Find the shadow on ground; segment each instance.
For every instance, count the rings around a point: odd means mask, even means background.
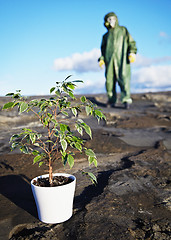
[[[37,214],[36,207],[34,203],[34,199],[32,193],[30,185],[30,178],[29,180],[26,176],[20,175],[6,175],[8,176],[4,176],[0,177],[0,192],[3,196],[7,198],[13,203],[20,208],[37,218]]]

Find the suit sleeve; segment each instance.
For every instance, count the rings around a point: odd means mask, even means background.
[[[103,35],[101,46],[101,56],[98,60],[98,61],[106,59],[105,58],[105,47],[106,45],[104,36]]]
[[[128,53],[135,53],[136,55],[137,51],[136,42],[135,41],[129,33],[127,31],[128,35]]]

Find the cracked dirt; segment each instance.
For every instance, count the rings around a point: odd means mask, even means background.
[[[88,169],[85,160],[82,156],[78,156],[76,168],[66,171],[73,173],[77,179],[77,184],[74,202],[74,209],[72,218],[65,223],[52,225],[39,222],[37,215],[35,206],[30,187],[30,180],[37,175],[44,173],[45,168],[40,168],[32,165],[32,160],[31,156],[19,154],[18,152],[10,153],[8,142],[10,134],[14,132],[23,125],[31,124],[35,126],[35,119],[29,117],[27,122],[25,118],[18,120],[19,116],[13,113],[18,122],[14,121],[14,125],[12,124],[11,113],[4,115],[4,111],[1,115],[0,122],[1,139],[0,137],[0,187],[1,191],[0,204],[1,208],[0,223],[0,239],[22,239],[30,239],[85,240],[89,239],[96,240],[137,240],[146,239],[165,240],[170,239],[171,225],[171,188],[170,190],[171,178],[170,166],[171,162],[171,95],[169,91],[168,93],[144,94],[133,95],[134,102],[130,110],[126,110],[119,104],[114,108],[105,108],[106,99],[105,95],[87,96],[93,101],[101,107],[107,118],[106,123],[102,122],[98,125],[92,120],[85,119],[91,126],[93,130],[93,140],[88,139],[87,146],[93,148],[97,155],[98,161],[98,168],[92,168],[98,179],[98,183],[96,187],[76,169],[81,168]],[[55,164],[55,170],[62,171],[61,164]],[[1,104],[5,99],[0,99]],[[4,116],[5,121],[2,120]]]

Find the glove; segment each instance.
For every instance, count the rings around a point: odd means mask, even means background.
[[[105,64],[104,60],[100,60],[99,63],[100,68],[103,68],[104,63]]]
[[[128,57],[130,63],[131,63],[135,62],[136,56],[134,53],[130,53]]]

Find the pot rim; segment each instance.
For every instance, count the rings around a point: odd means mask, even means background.
[[[66,173],[53,173],[53,176],[61,176],[72,177],[73,181],[64,185],[58,186],[54,186],[53,188],[57,187],[64,187],[69,185],[70,184],[74,183],[76,181],[76,177],[74,175]],[[48,174],[42,174],[44,175],[40,175],[36,177],[34,177],[31,181],[31,185],[36,188],[43,188],[41,189],[46,188],[46,189],[48,188],[53,189],[51,188],[53,187],[47,187],[37,186],[33,184],[33,181],[41,177],[42,178],[48,177],[50,175]]]

